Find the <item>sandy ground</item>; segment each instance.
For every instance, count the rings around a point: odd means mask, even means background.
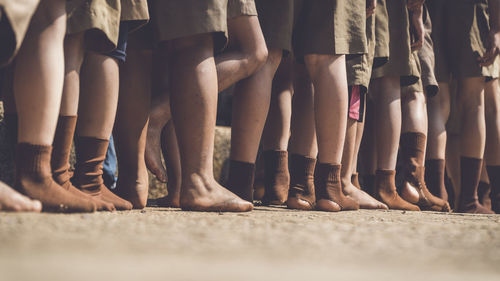
[[[500,215],[471,215],[392,211],[365,211],[330,213],[293,211],[282,208],[257,207],[252,213],[241,214],[184,212],[175,209],[149,208],[142,211],[67,215],[55,214],[26,214],[0,213],[0,281],[21,280],[215,280],[420,280],[500,280]]]

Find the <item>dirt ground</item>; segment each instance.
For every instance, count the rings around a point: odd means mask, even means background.
[[[331,213],[293,211],[282,208],[257,207],[253,212],[241,214],[184,212],[176,209],[150,208],[140,211],[86,214],[28,214],[0,213],[0,281],[23,280],[215,280],[397,280],[500,280],[500,215],[471,215],[392,211],[363,211]]]

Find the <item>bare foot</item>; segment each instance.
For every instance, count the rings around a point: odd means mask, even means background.
[[[216,182],[215,179],[209,177],[205,177],[199,174],[191,174],[190,177],[182,180],[180,200],[180,205],[183,210],[198,211],[229,212],[247,212],[253,210],[253,204],[240,198]]]
[[[361,209],[388,209],[387,205],[375,199],[365,192],[360,189],[359,189],[351,183],[348,182],[343,184],[343,190],[344,194],[352,199],[358,203]]]
[[[142,209],[146,207],[148,196],[148,191],[149,183],[147,171],[144,168],[144,171],[138,171],[139,176],[134,177],[135,173],[127,173],[125,170],[123,174],[119,174],[118,180],[114,191],[117,195],[126,200],[132,203],[134,209]]]
[[[26,212],[40,212],[42,208],[41,202],[37,200],[32,200],[25,196],[17,192],[13,189],[4,183],[0,181],[0,211]]]
[[[147,131],[147,136],[145,152],[145,160],[147,168],[155,175],[160,182],[167,182],[167,173],[165,168],[161,160],[161,137],[162,131],[169,119],[169,111],[166,111],[164,106],[168,106],[168,104],[162,103],[155,103],[150,112],[149,123]]]
[[[494,212],[486,208],[480,204],[478,200],[475,200],[475,201],[465,204],[460,204],[460,205],[457,212],[460,213],[482,214],[495,214]]]

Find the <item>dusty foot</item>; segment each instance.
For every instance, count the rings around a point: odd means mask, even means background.
[[[0,182],[0,211],[25,212],[40,212],[42,208],[41,202],[37,200],[32,200],[25,196],[17,192],[3,182]]]
[[[198,211],[229,212],[245,212],[253,210],[253,204],[240,198],[216,182],[215,179],[208,177],[204,177],[198,174],[192,174],[190,178],[184,179],[182,181],[180,200],[180,205],[183,210]]]
[[[457,211],[458,213],[462,213],[481,214],[495,214],[494,212],[486,208],[480,204],[478,200],[476,200],[470,203],[460,205]]]
[[[379,201],[372,197],[368,194],[350,183],[344,183],[343,186],[343,190],[345,195],[349,197],[358,203],[360,208],[363,209],[388,209],[387,205]]]
[[[167,182],[167,173],[165,168],[161,160],[161,134],[163,129],[167,123],[169,119],[168,110],[167,112],[162,108],[166,105],[162,103],[156,103],[152,108],[150,112],[150,116],[149,123],[147,131],[147,136],[145,152],[145,160],[147,168],[155,175],[160,182]]]

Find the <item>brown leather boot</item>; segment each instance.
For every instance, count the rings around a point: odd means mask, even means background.
[[[59,116],[57,126],[53,143],[53,147],[51,161],[52,172],[54,181],[57,183],[69,192],[76,196],[83,197],[94,202],[96,204],[97,210],[102,210],[111,211],[115,210],[113,204],[103,201],[96,197],[92,197],[73,186],[70,180],[71,176],[69,158],[70,158],[71,148],[77,120],[77,116]]]
[[[395,179],[396,170],[376,170],[374,189],[375,189],[375,198],[380,201],[384,203],[391,209],[404,210],[414,211],[418,211],[421,209],[419,207],[406,201],[400,197],[396,190]]]
[[[255,170],[255,164],[251,163],[233,160],[230,160],[229,176],[227,184],[227,188],[232,192],[237,195],[241,198],[252,203],[253,203],[253,190]]]
[[[268,151],[264,151],[263,154],[265,165],[265,191],[262,203],[266,205],[274,204],[275,205],[280,205],[286,202],[287,198],[290,181],[290,176],[288,168],[288,151],[278,151],[270,150]]]
[[[16,151],[16,173],[15,188],[23,194],[33,199],[39,200],[42,204],[44,211],[59,212],[94,212],[96,208],[95,204],[91,201],[85,198],[76,196],[67,191],[55,182],[52,177],[50,164],[51,158],[52,147],[47,145],[36,145],[25,143],[18,143]]]
[[[424,162],[425,155],[426,137],[423,133],[419,133],[411,132],[402,134],[400,147],[401,155],[403,181],[401,191],[401,197],[408,202],[418,205],[422,210],[427,210],[450,212],[451,210],[449,203],[431,194],[427,188],[425,181],[425,168],[420,164]]]
[[[103,164],[105,159],[109,141],[90,137],[77,137],[75,141],[76,147],[77,159],[73,181],[76,187],[83,191],[85,193],[98,198],[99,199],[113,204],[117,210],[132,210],[132,204],[128,201],[124,200],[113,193],[103,184],[102,172]]]
[[[461,187],[459,204],[458,208],[458,212],[463,213],[486,214],[495,214],[490,210],[489,210],[480,204],[478,200],[478,195],[477,191],[479,182],[482,168],[482,159],[473,158],[467,157],[461,157],[460,161],[461,171]]]
[[[344,195],[342,188],[341,179],[341,165],[339,164],[319,163],[316,177],[315,178],[316,197],[317,203],[317,208],[321,210],[328,211],[335,211],[337,210],[323,208],[320,204],[320,200],[327,200],[331,201],[335,203],[339,206],[341,211],[350,210],[359,210],[359,204],[353,200]]]
[[[290,177],[291,177],[287,203],[287,207],[291,209],[312,210],[315,206],[315,197],[314,174],[316,163],[316,159],[296,154],[290,154]]]
[[[425,181],[428,188],[431,193],[444,200],[444,201],[448,201],[448,194],[446,189],[445,180],[445,159],[430,159],[425,161]]]

